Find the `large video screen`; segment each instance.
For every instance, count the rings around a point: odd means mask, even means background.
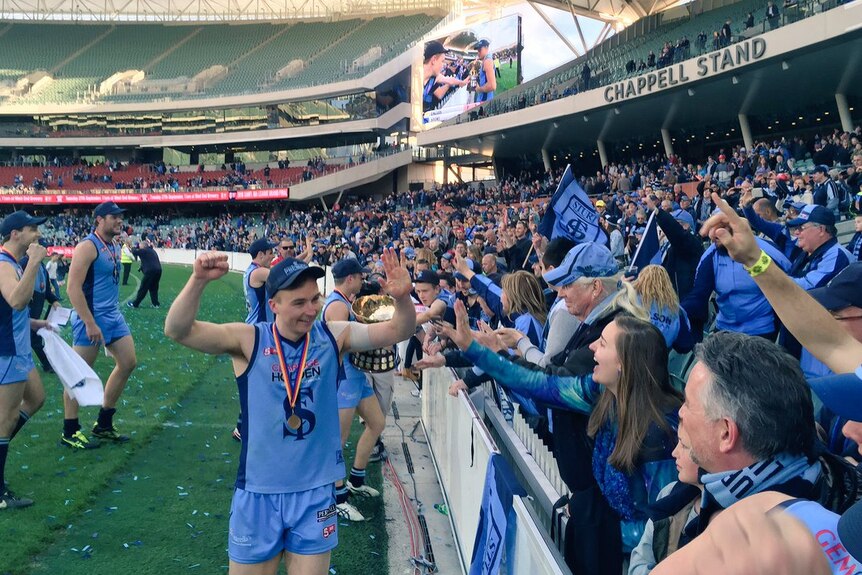
[[[522,47],[521,35],[521,16],[513,15],[465,28],[444,37],[434,39],[426,42],[423,57],[423,123],[428,126],[441,122],[468,111],[490,100],[521,82],[522,76],[520,56]]]

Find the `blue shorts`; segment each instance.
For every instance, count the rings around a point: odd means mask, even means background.
[[[369,378],[360,372],[358,375],[340,381],[337,394],[338,405],[338,409],[351,409],[356,408],[363,399],[374,395],[373,385]]]
[[[110,345],[122,338],[131,334],[130,330],[122,314],[118,310],[104,314],[96,315],[95,320],[102,332],[104,345]],[[76,317],[73,326],[73,346],[89,346],[93,345],[87,336],[85,325],[81,319]]]
[[[0,385],[19,383],[27,381],[29,372],[36,367],[31,353],[14,356],[0,356]]]
[[[231,506],[229,525],[229,558],[236,563],[253,564],[265,562],[285,551],[301,555],[313,555],[327,552],[337,547],[337,514],[334,485],[331,484],[305,491],[281,494],[262,494],[250,492],[237,488],[234,493]]]

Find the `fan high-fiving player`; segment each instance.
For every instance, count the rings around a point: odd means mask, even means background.
[[[283,555],[289,575],[326,575],[331,551],[337,544],[337,515],[333,484],[344,477],[337,399],[337,383],[340,354],[388,347],[411,336],[415,328],[415,309],[410,297],[412,286],[408,271],[400,267],[394,251],[388,249],[382,254],[387,280],[385,289],[395,300],[395,315],[390,321],[369,325],[345,321],[317,322],[323,299],[316,282],[325,272],[294,258],[287,258],[271,269],[266,286],[274,321],[251,325],[243,323],[216,324],[196,319],[206,285],[228,273],[228,256],[212,252],[203,254],[195,261],[193,274],[169,310],[165,327],[166,335],[181,344],[204,353],[231,355],[239,392],[242,416],[242,444],[238,473],[231,508],[228,548],[231,574],[275,574]]]
[[[120,310],[119,299],[121,260],[121,246],[115,240],[122,234],[124,210],[112,202],[103,202],[94,209],[95,229],[76,246],[72,257],[67,284],[67,293],[77,315],[73,328],[73,349],[92,367],[103,344],[116,362],[105,384],[103,404],[92,430],[92,435],[102,440],[123,443],[130,439],[118,432],[113,421],[116,406],[132,372],[137,364],[135,345],[129,328]],[[82,432],[78,417],[79,405],[64,391],[64,428],[59,445],[79,449],[87,449],[98,446]]]

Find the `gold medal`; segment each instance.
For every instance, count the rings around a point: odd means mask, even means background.
[[[293,414],[287,419],[287,424],[290,428],[294,430],[298,430],[302,425],[302,420],[297,414]]]

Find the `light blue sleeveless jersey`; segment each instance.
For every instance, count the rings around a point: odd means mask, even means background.
[[[291,413],[270,323],[255,323],[255,345],[247,370],[237,378],[241,407],[241,432],[243,438],[236,487],[254,493],[290,493],[308,490],[333,483],[345,476],[337,404],[338,350],[334,337],[321,321],[313,323],[307,362],[295,413],[302,419],[302,426],[295,431],[286,424]],[[288,371],[292,377],[299,365],[304,341],[294,342],[282,338],[282,346]]]
[[[93,315],[108,313],[119,310],[119,281],[121,265],[121,248],[113,242],[105,243],[95,233],[91,233],[84,239],[93,242],[97,251],[97,258],[90,264],[82,286],[86,301]]]
[[[361,371],[353,365],[349,353],[343,357],[342,368],[339,372],[339,386],[342,381],[357,379],[355,380],[365,380],[365,373]],[[320,317],[325,317],[326,311],[329,305],[334,302],[339,301],[343,302],[347,305],[349,312],[349,321],[355,321],[355,315],[352,309],[352,305],[343,295],[336,291],[334,291],[327,297]]]
[[[19,310],[13,309],[4,298],[0,297],[0,355],[5,357],[22,355],[31,353],[31,343],[29,307]],[[19,281],[23,274],[23,270],[14,257],[4,252],[0,252],[0,262],[6,262],[12,265]]]
[[[274,320],[273,314],[268,304],[268,300],[266,293],[265,285],[255,288],[250,285],[250,277],[253,272],[260,267],[257,263],[252,262],[245,272],[243,278],[243,284],[247,310],[247,315],[245,323],[254,324],[261,322],[270,322]]]

